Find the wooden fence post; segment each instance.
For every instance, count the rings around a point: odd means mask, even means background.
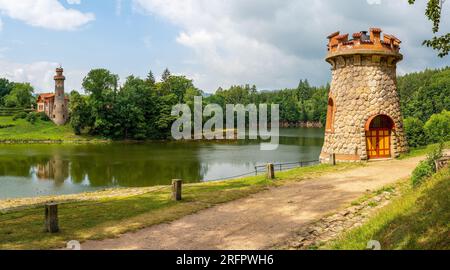
[[[268,163],[267,166],[267,178],[270,179],[275,179],[274,164],[270,163]]]
[[[175,179],[173,180],[172,181],[172,199],[176,201],[178,201],[182,200],[182,182],[184,182],[180,179]]]
[[[336,156],[333,152],[333,154],[330,154],[329,163],[329,164],[333,166],[336,165]]]
[[[59,232],[58,215],[58,204],[56,203],[50,203],[45,205],[45,232],[54,233],[55,233]]]

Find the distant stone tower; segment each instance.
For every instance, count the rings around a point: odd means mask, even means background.
[[[396,86],[396,64],[403,59],[399,46],[401,41],[393,36],[385,34],[381,37],[381,29],[371,27],[369,36],[366,31],[353,34],[353,39],[349,40],[347,34],[341,35],[337,32],[329,35],[328,54],[325,60],[332,65],[332,79],[328,102],[327,118],[324,144],[320,158],[322,162],[328,161],[331,154],[335,154],[336,161],[356,161],[396,157],[401,153],[408,150],[407,142],[404,133],[398,93]]]
[[[53,107],[53,112],[52,119],[55,124],[60,125],[64,125],[66,122],[68,118],[68,114],[67,103],[65,98],[64,87],[65,76],[63,74],[63,68],[59,66],[56,70],[56,75],[54,76],[55,84],[55,97]]]

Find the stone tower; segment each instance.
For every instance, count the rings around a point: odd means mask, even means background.
[[[66,123],[68,116],[68,112],[67,105],[65,101],[64,85],[65,77],[63,74],[63,68],[59,66],[56,70],[56,75],[54,76],[55,84],[55,97],[53,107],[53,112],[52,119],[55,124],[59,125],[63,125]]]
[[[341,35],[337,32],[330,35],[326,60],[332,67],[332,79],[328,102],[327,120],[325,134],[325,140],[320,158],[322,162],[328,161],[331,154],[335,154],[336,161],[356,161],[396,157],[401,153],[408,150],[407,142],[404,133],[398,93],[396,86],[396,64],[403,59],[399,46],[401,41],[392,35],[382,34],[381,29],[371,27],[369,34],[365,31],[353,34],[352,39],[346,34]]]

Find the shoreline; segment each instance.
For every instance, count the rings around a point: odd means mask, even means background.
[[[212,142],[235,141],[240,141],[236,138],[232,139],[220,139],[222,140],[215,139],[209,140],[205,138],[198,140],[193,139],[191,140],[187,140],[185,139],[177,141],[172,139],[148,139],[144,140],[122,139],[118,140],[110,139],[93,138],[89,139],[31,139],[0,139],[0,145],[12,145],[35,144],[42,144],[46,145],[57,144],[110,144],[114,143],[133,144],[151,143],[158,142]],[[319,129],[322,127],[295,127],[297,126],[289,127],[281,127],[280,128],[291,129],[300,128],[315,129]],[[235,136],[237,133],[235,129]]]

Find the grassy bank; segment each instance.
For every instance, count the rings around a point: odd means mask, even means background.
[[[383,208],[364,225],[345,234],[336,241],[330,244],[325,248],[351,250],[360,250],[365,249],[369,240],[376,240],[380,242],[382,249],[390,250],[401,249],[416,249],[420,250],[435,249],[450,249],[450,169],[447,168],[434,175],[421,186],[414,189],[411,186],[410,181],[405,182],[403,186],[403,195],[395,200],[389,205]]]
[[[69,125],[59,126],[50,121],[37,120],[33,125],[24,119],[18,119],[14,121],[11,116],[0,116],[0,141],[18,142],[35,141],[103,141],[99,138],[85,135],[80,136],[74,135],[72,128]]]
[[[433,148],[437,147],[438,146],[437,142],[436,144],[428,144],[430,145],[419,147],[413,148],[412,147],[408,153],[404,153],[400,155],[399,159],[403,159],[420,156],[423,156],[431,152]],[[448,141],[444,143],[444,147],[445,149],[449,149],[450,147],[450,141]]]
[[[257,176],[227,181],[184,185],[183,190],[183,201],[175,202],[170,199],[171,195],[170,187],[162,187],[152,192],[133,196],[128,196],[100,199],[87,202],[76,202],[60,205],[59,216],[61,232],[56,234],[43,233],[43,206],[26,209],[12,213],[0,214],[0,249],[43,249],[63,247],[67,241],[72,240],[84,241],[90,239],[101,239],[114,237],[122,233],[136,230],[144,227],[177,219],[181,217],[212,206],[245,197],[273,186],[281,185],[290,182],[318,176],[330,172],[344,170],[365,165],[359,164],[341,164],[337,166],[321,165],[295,169],[287,172],[277,173],[277,181],[266,180],[264,176]]]

